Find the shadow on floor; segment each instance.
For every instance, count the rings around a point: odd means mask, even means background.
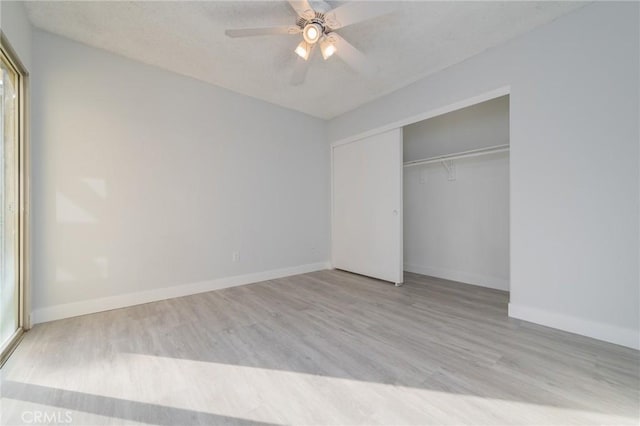
[[[219,415],[214,414],[128,400],[23,383],[4,381],[2,385],[2,398],[5,398],[60,408],[72,411],[68,418],[70,424],[83,424],[74,418],[79,416],[79,412],[163,426],[187,425],[272,425],[273,423],[256,422],[244,419]],[[23,418],[24,410],[29,408],[17,403],[11,411],[9,402],[4,402],[3,407],[3,424],[12,424],[33,423],[33,412]],[[67,417],[66,413],[59,413],[52,410],[46,410],[49,416],[53,416],[60,423],[66,423]]]

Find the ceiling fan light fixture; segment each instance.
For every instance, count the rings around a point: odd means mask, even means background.
[[[355,71],[369,76],[374,68],[366,58],[364,54],[353,46],[335,31],[391,12],[393,8],[389,6],[387,1],[363,2],[352,1],[344,2],[334,7],[330,5],[325,1],[315,0],[287,0],[290,5],[296,13],[294,24],[271,27],[235,29],[226,29],[225,34],[232,38],[272,35],[297,35],[302,34],[302,40],[293,51],[304,60],[296,60],[291,81],[292,85],[299,85],[304,81],[316,50],[321,50],[322,55],[325,60],[336,54],[351,68]],[[319,49],[314,48],[319,44]]]
[[[311,50],[311,46],[305,41],[301,41],[296,48],[295,51],[296,54],[305,60],[309,59],[309,55]]]
[[[323,33],[323,29],[321,25],[317,23],[309,23],[304,27],[303,32],[303,37],[306,42],[310,44],[314,44],[319,40]]]
[[[326,60],[330,57],[335,53],[337,49],[334,43],[333,43],[326,38],[321,41],[321,42],[320,46],[322,55],[324,60]]]

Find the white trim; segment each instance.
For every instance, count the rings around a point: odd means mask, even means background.
[[[391,123],[389,123],[380,127],[368,130],[358,134],[334,141],[330,144],[333,147],[349,143],[371,136],[421,121],[451,112],[487,101],[503,96],[509,95],[511,91],[510,86],[505,86],[468,98],[461,100],[445,106],[433,109],[423,113],[419,114]]]
[[[124,294],[52,306],[33,310],[31,314],[31,318],[34,324],[94,313],[163,300],[248,284],[331,268],[328,262],[321,262],[274,270],[216,279],[169,287]]]
[[[440,278],[464,283],[489,288],[505,291],[509,291],[509,280],[492,276],[455,270],[425,266],[421,266],[410,264],[404,264],[404,270],[408,272]]]
[[[402,165],[403,163],[404,141],[404,130],[402,126],[399,129],[400,136],[399,151],[399,156],[400,164],[398,168],[399,176],[398,205],[399,234],[399,253],[398,272],[399,282],[394,283],[397,286],[403,284],[404,280],[404,224],[404,170]]]
[[[639,331],[581,318],[553,312],[546,311],[541,309],[509,303],[508,313],[509,317],[515,318],[569,332],[638,350],[640,347],[640,335]]]
[[[334,146],[330,146],[330,211],[330,218],[329,253],[330,262],[332,268],[335,268],[334,249],[334,225],[335,221],[334,216]]]

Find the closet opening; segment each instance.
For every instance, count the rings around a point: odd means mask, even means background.
[[[509,119],[509,96],[506,95],[407,125],[403,127],[403,271],[506,291],[510,288],[510,228],[509,175],[510,146]]]

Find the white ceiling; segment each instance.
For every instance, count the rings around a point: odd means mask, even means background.
[[[296,15],[286,1],[132,2],[99,1],[95,2],[52,1],[48,2],[25,2],[29,18],[36,27],[106,50],[318,117],[328,119],[345,112],[548,22],[585,4],[569,2],[452,2],[394,1],[396,9],[392,14],[342,29],[337,32],[368,56],[378,67],[375,77],[367,79],[351,70],[335,55],[326,61],[316,54],[302,86],[291,86],[290,81],[296,57],[293,51],[301,35],[266,36],[238,39],[227,38],[224,34],[226,28],[258,27],[295,24]],[[344,2],[328,1],[334,7]]]

